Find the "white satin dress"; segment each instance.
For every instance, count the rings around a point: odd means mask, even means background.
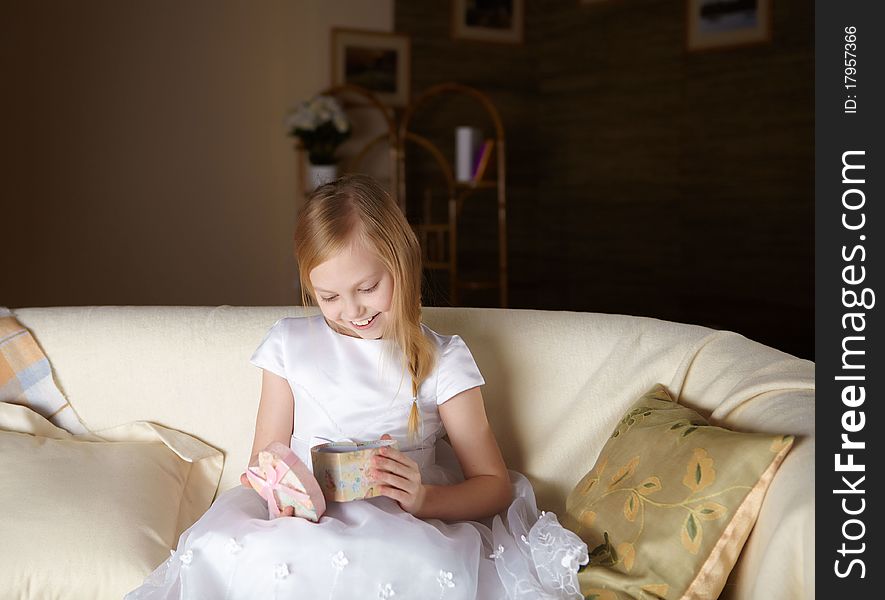
[[[523,475],[510,470],[514,499],[508,509],[486,520],[449,522],[416,518],[387,496],[342,503],[330,502],[318,524],[298,517],[269,520],[266,503],[252,490],[239,486],[220,494],[208,511],[180,537],[176,550],[126,600],[187,598],[200,599],[435,599],[580,599],[576,570],[588,560],[587,546],[573,533],[561,526],[553,512],[538,513],[531,485]],[[437,406],[461,392],[485,383],[469,350],[459,336],[443,336],[421,326],[438,348],[437,367],[420,387],[418,399],[421,418],[420,444],[407,446],[407,424],[412,386],[386,340],[366,340],[338,334],[320,316],[279,319],[252,356],[251,363],[287,379],[295,397],[295,421],[291,447],[309,467],[311,446],[330,440],[374,440],[389,432],[419,465],[423,483],[452,484],[465,479],[454,453],[446,440]]]

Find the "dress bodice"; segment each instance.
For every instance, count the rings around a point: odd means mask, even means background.
[[[334,331],[320,314],[312,317],[284,318],[276,322],[252,356],[251,363],[286,379],[292,390],[295,402],[292,448],[309,465],[309,448],[325,441],[365,441],[377,439],[386,432],[398,441],[400,449],[416,453],[419,464],[433,462],[432,454],[428,452],[445,433],[437,407],[458,393],[485,383],[469,350],[459,336],[443,336],[422,325],[423,332],[435,345],[437,357],[435,368],[419,387],[417,399],[420,419],[418,443],[410,443],[407,434],[408,417],[411,406],[411,380],[395,345],[384,339],[375,340],[350,337]]]

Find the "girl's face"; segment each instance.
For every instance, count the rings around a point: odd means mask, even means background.
[[[348,248],[312,269],[308,275],[314,289],[318,305],[327,320],[337,325],[350,335],[366,339],[379,339],[383,334],[389,318],[393,291],[393,279],[376,255],[356,240]]]

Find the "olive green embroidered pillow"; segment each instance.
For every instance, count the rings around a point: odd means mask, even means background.
[[[569,494],[563,524],[577,533],[590,547],[590,564],[579,573],[582,593],[592,600],[617,600],[629,598],[660,598],[664,599],[717,598],[755,522],[766,490],[793,443],[793,436],[735,432],[709,425],[698,413],[675,402],[663,385],[658,384],[642,397],[626,413],[603,448],[595,465]]]

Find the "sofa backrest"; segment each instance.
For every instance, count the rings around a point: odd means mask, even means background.
[[[711,416],[714,422],[738,429],[803,434],[813,433],[813,365],[731,333],[646,318],[586,313],[464,308],[426,308],[425,323],[442,334],[460,334],[470,348],[487,382],[483,390],[487,412],[509,467],[527,475],[535,487],[540,508],[561,512],[568,492],[592,464],[623,411],[655,382],[665,383],[680,400]],[[249,457],[260,388],[261,371],[247,362],[270,326],[280,317],[312,312],[301,307],[82,307],[17,309],[14,314],[32,331],[52,363],[56,379],[82,419],[94,431],[136,420],[147,420],[190,433],[226,453],[221,491],[235,485]],[[754,401],[774,395],[784,396],[774,420],[769,401],[754,411]]]

